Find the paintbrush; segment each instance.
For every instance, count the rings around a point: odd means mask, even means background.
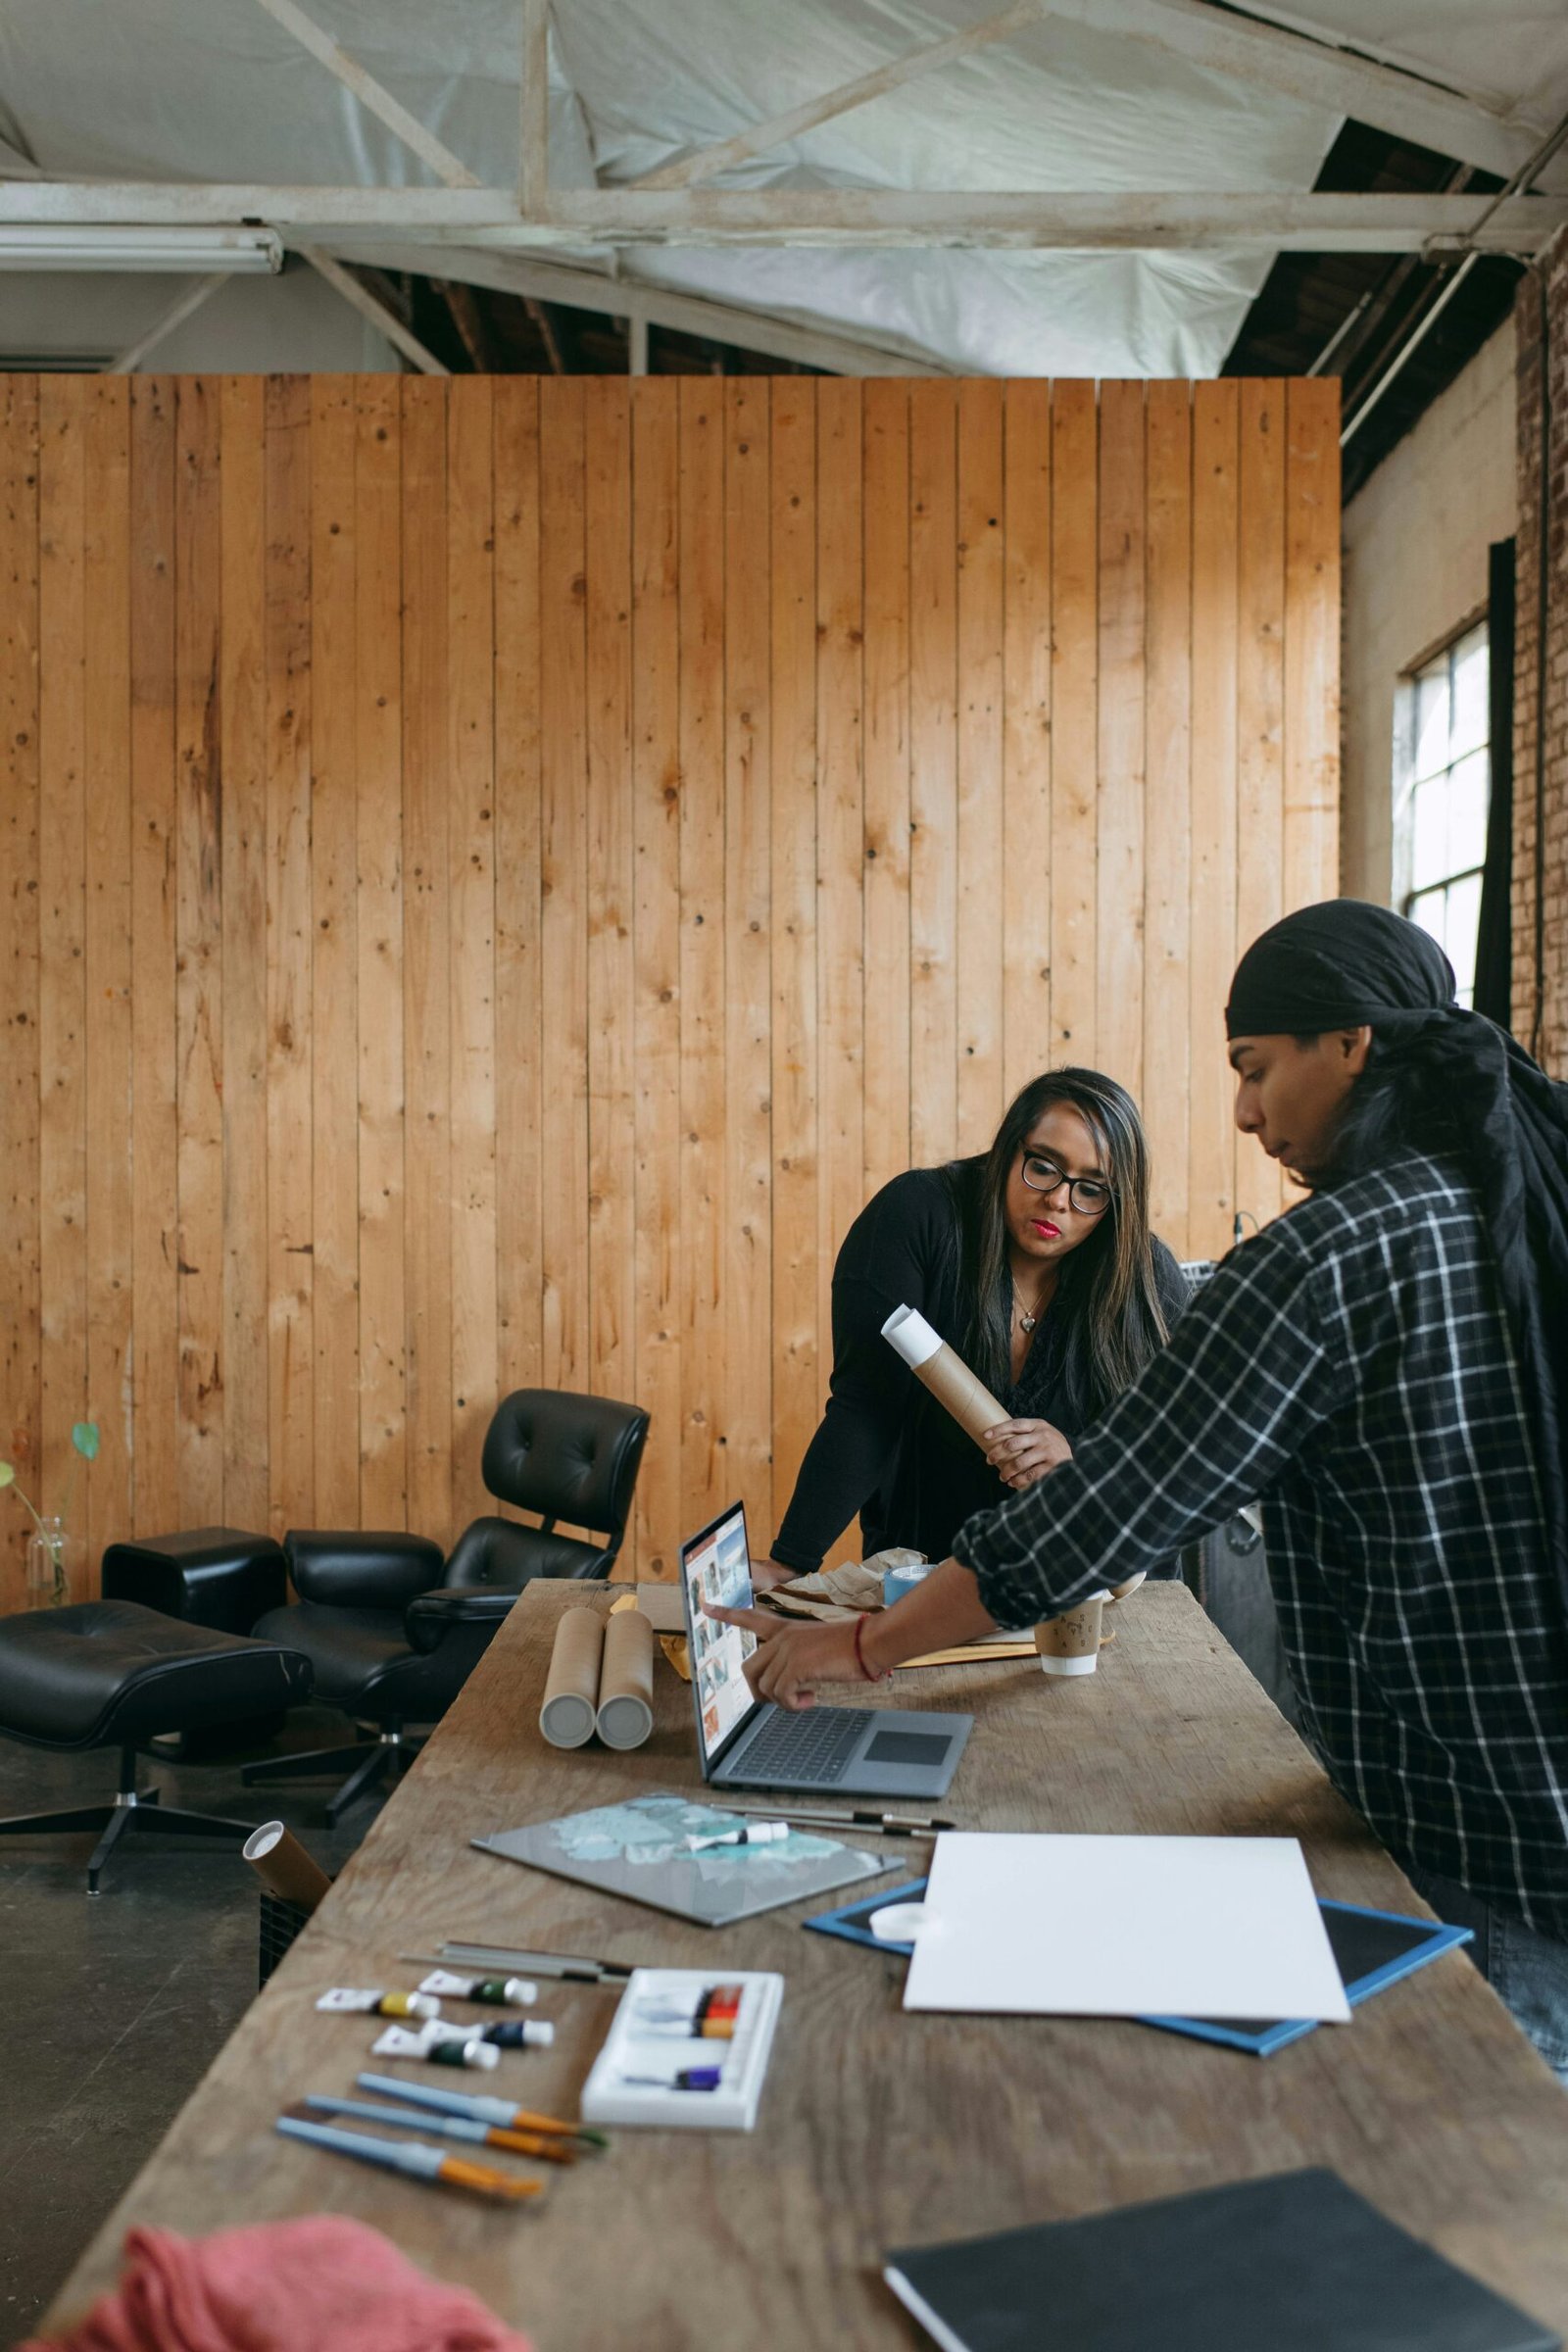
[[[446,2115],[453,2115],[510,2130],[526,2131],[580,2140],[603,2149],[609,2144],[606,2135],[599,2131],[516,2107],[507,2100],[493,2096],[466,2094],[367,2072],[356,2077],[356,2087],[387,2096],[403,2103]]]
[[[424,2142],[406,2143],[394,2142],[303,2120],[288,2114],[279,2117],[275,2127],[280,2134],[421,2180],[434,2181],[491,2201],[514,2203],[531,2200],[543,2192],[544,2181],[522,2180],[456,2156]]]
[[[442,2137],[488,2146],[559,2165],[573,2165],[583,2151],[560,2138],[505,2129],[467,2118],[440,2116],[404,2107],[311,2094],[286,2111],[302,2120],[311,2120],[300,2111],[361,2119],[404,2131],[429,2131]]]

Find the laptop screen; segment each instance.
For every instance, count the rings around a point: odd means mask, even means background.
[[[758,1646],[755,1634],[717,1623],[704,1614],[705,1599],[726,1607],[749,1608],[754,1599],[744,1505],[737,1503],[682,1546],[681,1557],[689,1625],[689,1644],[701,1748],[705,1772],[759,1703],[746,1681],[743,1668]]]

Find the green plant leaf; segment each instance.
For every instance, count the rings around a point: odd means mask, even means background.
[[[79,1454],[90,1462],[97,1456],[100,1442],[98,1426],[94,1423],[85,1422],[74,1425],[72,1433],[73,1444]]]
[[[14,1481],[16,1475],[14,1465],[7,1461],[0,1461],[0,1489],[10,1486]]]

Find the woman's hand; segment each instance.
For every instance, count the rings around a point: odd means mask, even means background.
[[[838,1620],[799,1623],[782,1620],[769,1612],[728,1609],[705,1602],[706,1613],[717,1621],[752,1632],[760,1644],[744,1668],[748,1682],[758,1695],[796,1712],[813,1705],[817,1685],[838,1682],[861,1683],[866,1679],[856,1653],[856,1621]]]
[[[1071,1457],[1071,1446],[1062,1433],[1045,1419],[1007,1419],[984,1433],[986,1457],[1007,1485],[1017,1490],[1024,1490]]]

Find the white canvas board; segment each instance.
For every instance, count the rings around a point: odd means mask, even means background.
[[[904,2001],[908,2010],[1348,2022],[1349,2010],[1298,1842],[1295,1839],[949,1833],[937,1840]]]

